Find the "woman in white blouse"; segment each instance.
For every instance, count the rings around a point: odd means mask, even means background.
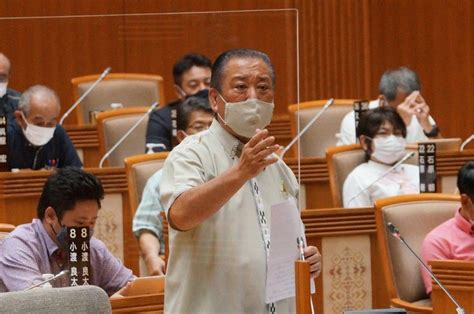
[[[344,183],[343,190],[343,203],[345,208],[362,207],[371,207],[376,199],[398,195],[419,193],[419,171],[417,166],[407,164],[403,164],[397,167],[380,180],[384,173],[405,155],[406,136],[407,132],[405,124],[399,114],[392,107],[384,106],[366,112],[360,119],[358,127],[359,139],[362,147],[366,153],[368,161],[358,166],[349,174]]]

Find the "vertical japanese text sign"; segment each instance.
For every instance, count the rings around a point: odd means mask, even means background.
[[[360,118],[363,113],[369,110],[369,101],[365,100],[357,100],[359,101],[354,101],[353,105],[355,121],[355,125],[356,143],[360,142],[359,141],[359,136],[358,131],[357,131]]]
[[[8,161],[7,158],[8,154],[7,137],[7,117],[4,115],[0,115],[0,171],[9,171]]]
[[[437,191],[436,180],[436,144],[432,143],[419,143],[418,145],[420,182],[420,193],[434,193]]]
[[[89,285],[91,276],[90,257],[90,232],[88,227],[68,227],[68,262],[70,274],[70,286]]]

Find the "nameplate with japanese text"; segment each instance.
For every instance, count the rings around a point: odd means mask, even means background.
[[[69,270],[70,286],[89,285],[91,276],[90,257],[90,231],[88,227],[67,227],[68,237],[68,258],[67,256]]]
[[[355,121],[355,125],[356,143],[360,142],[359,141],[359,137],[358,126],[362,114],[369,110],[369,101],[365,100],[356,100],[358,101],[354,101],[353,105]]]
[[[420,178],[420,193],[434,193],[437,191],[436,176],[436,144],[432,143],[419,143],[418,146],[419,170]]]

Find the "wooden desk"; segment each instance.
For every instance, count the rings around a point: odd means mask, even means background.
[[[429,263],[432,267],[432,271],[451,293],[458,303],[462,306],[466,313],[474,313],[474,261],[460,261],[446,260],[444,261],[430,261]],[[433,304],[433,314],[444,313],[456,313],[456,308],[453,303],[437,284],[433,282],[432,300]]]
[[[135,274],[139,274],[138,269],[138,247],[137,242],[132,233],[132,216],[129,204],[127,181],[124,168],[105,168],[101,169],[94,168],[85,170],[96,175],[102,182],[105,192],[105,197],[102,203],[102,208],[99,212],[99,217],[95,229],[95,235],[104,242],[114,255],[123,260],[125,265],[131,269]],[[49,171],[23,171],[16,173],[0,173],[0,222],[18,225],[31,222],[37,215],[36,209],[46,178],[52,173]]]
[[[164,293],[159,293],[157,294],[152,294],[139,296],[135,296],[119,298],[109,299],[112,307],[112,313],[132,313],[136,312],[157,313],[163,313],[164,309]]]
[[[389,298],[385,287],[381,262],[377,249],[377,242],[375,216],[374,208],[356,208],[352,209],[336,208],[310,209],[302,211],[302,218],[305,228],[308,244],[317,246],[322,254],[322,274],[316,281],[316,294],[312,296],[316,313],[341,313],[346,309],[352,309],[385,308],[389,307]]]

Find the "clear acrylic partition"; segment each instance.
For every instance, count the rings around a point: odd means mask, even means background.
[[[41,83],[50,86],[58,92],[62,101],[62,111],[67,110],[74,101],[72,94],[71,78],[84,75],[101,73],[107,67],[112,67],[112,72],[121,72],[159,74],[164,78],[166,102],[172,100],[176,97],[173,90],[172,67],[175,61],[188,52],[198,52],[215,59],[220,53],[228,49],[240,47],[254,48],[268,53],[275,66],[277,78],[276,107],[275,116],[287,115],[287,106],[298,101],[298,74],[297,11],[293,9],[275,10],[191,12],[103,15],[95,15],[7,18],[0,18],[0,47],[11,59],[13,66],[10,86],[22,90],[31,85]],[[71,125],[74,121],[66,120]]]
[[[189,52],[197,52],[208,56],[213,60],[222,52],[231,48],[244,47],[253,48],[266,52],[274,63],[276,74],[276,85],[274,121],[270,127],[280,144],[286,145],[291,139],[287,106],[299,102],[299,60],[298,11],[294,9],[270,9],[262,10],[128,14],[0,18],[0,49],[10,57],[13,64],[10,82],[11,87],[21,90],[35,84],[45,84],[56,90],[61,99],[63,113],[75,102],[72,91],[71,78],[91,74],[98,74],[110,66],[114,72],[159,74],[164,78],[166,102],[175,99],[172,74],[172,66],[177,59]],[[72,114],[64,123],[71,125],[77,124]]]

